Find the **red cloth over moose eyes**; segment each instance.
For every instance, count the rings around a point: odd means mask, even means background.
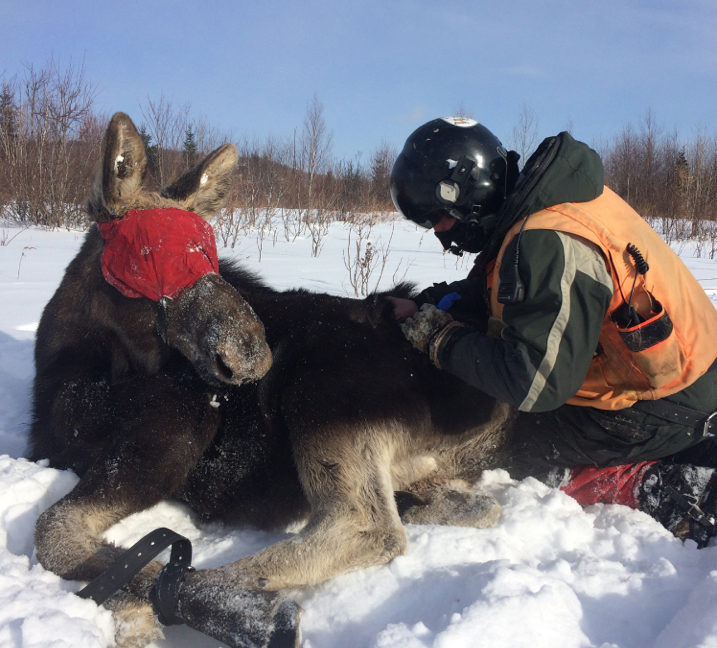
[[[102,259],[102,270],[106,281],[119,290],[123,295],[134,298],[145,297],[158,301],[164,296],[174,298],[205,274],[218,273],[218,262],[215,237],[211,226],[197,214],[174,208],[159,208],[143,210],[129,210],[122,218],[98,225],[99,232],[106,241]]]

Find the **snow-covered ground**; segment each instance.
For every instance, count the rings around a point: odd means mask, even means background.
[[[531,479],[514,483],[503,470],[487,473],[479,486],[491,492],[503,506],[499,525],[487,530],[407,525],[408,552],[387,565],[351,573],[294,594],[304,609],[303,648],[523,648],[617,648],[702,648],[717,647],[717,544],[700,551],[690,542],[683,544],[646,515],[617,505],[582,508],[570,498]],[[23,459],[29,416],[34,330],[43,309],[81,243],[83,233],[29,229],[0,247],[0,648],[98,648],[112,645],[113,625],[109,612],[73,595],[79,584],[65,582],[42,568],[34,557],[33,526],[40,513],[74,486],[77,477]],[[311,241],[302,237],[289,244],[280,233],[265,240],[261,263],[255,240],[250,237],[223,253],[239,258],[278,288],[301,287],[338,294],[353,294],[344,261],[348,235],[343,224],[333,224],[319,258],[310,257]],[[112,528],[107,536],[126,547],[157,526],[167,526],[191,538],[195,548],[195,567],[224,565],[286,536],[215,525],[199,525],[187,508],[166,502]],[[464,277],[470,261],[444,257],[436,240],[405,223],[396,223],[382,285],[404,277],[421,285]],[[151,644],[156,648],[210,648],[219,643],[181,626],[167,629],[165,639]],[[691,246],[684,246],[680,254],[714,300],[717,292],[717,262],[691,257]],[[374,229],[387,244],[393,225],[383,224]],[[1,242],[19,231],[0,224]]]

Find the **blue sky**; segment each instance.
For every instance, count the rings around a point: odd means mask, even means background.
[[[429,119],[454,113],[461,106],[506,142],[524,104],[538,117],[541,138],[570,126],[575,137],[591,143],[617,134],[629,121],[636,125],[650,108],[661,125],[688,138],[700,124],[714,134],[717,120],[717,1],[711,0],[526,0],[442,2],[423,0],[350,0],[154,1],[0,0],[0,72],[10,77],[29,62],[41,67],[52,54],[63,63],[85,59],[87,77],[98,84],[98,109],[110,113],[121,109],[141,122],[140,104],[163,93],[176,104],[191,103],[194,115],[204,115],[211,124],[249,137],[290,136],[301,125],[307,104],[315,93],[323,104],[328,127],[334,134],[334,154],[347,158],[372,152],[383,139],[399,148],[411,131]]]

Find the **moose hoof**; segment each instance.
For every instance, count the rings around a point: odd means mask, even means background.
[[[280,592],[261,590],[251,585],[253,579],[245,574],[225,568],[214,570],[202,570],[188,574],[179,595],[178,616],[190,627],[225,643],[232,648],[295,648],[299,646],[300,636],[299,624],[302,608]]]
[[[289,599],[287,599],[282,602],[274,616],[274,630],[269,641],[267,648],[299,648],[301,640],[300,625],[300,620],[303,610],[297,603]]]
[[[496,524],[500,515],[500,506],[496,500],[490,496],[474,493],[470,491],[444,487],[438,487],[421,496],[422,502],[408,507],[401,514],[402,522],[416,524],[434,524],[480,528],[487,528]]]

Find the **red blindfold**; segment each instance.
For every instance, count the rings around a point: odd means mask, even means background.
[[[99,232],[106,241],[102,260],[102,270],[106,281],[119,290],[123,295],[134,298],[145,297],[158,301],[163,297],[175,298],[185,289],[192,286],[203,274],[218,273],[218,261],[214,234],[211,226],[197,214],[174,208],[159,208],[143,210],[130,210],[122,218],[98,225]]]

